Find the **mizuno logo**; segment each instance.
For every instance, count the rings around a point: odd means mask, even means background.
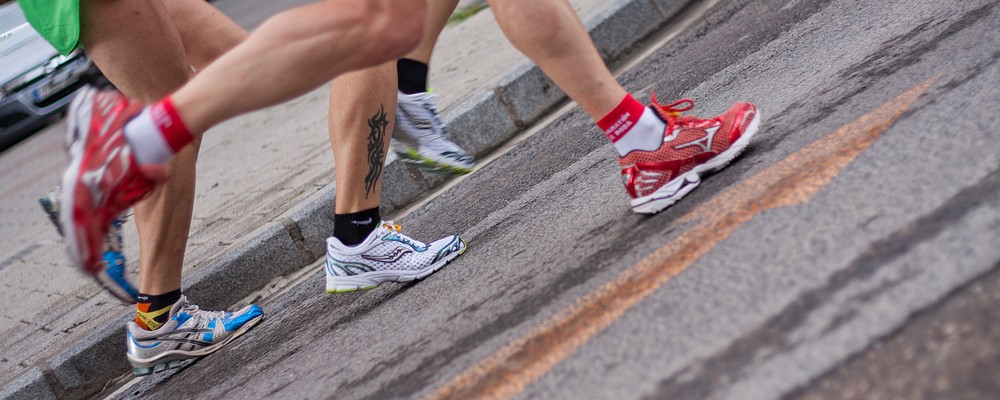
[[[109,166],[114,160],[117,157],[122,154],[122,148],[119,147],[112,150],[101,166],[95,170],[86,171],[82,174],[81,179],[91,193],[95,205],[100,205],[105,195],[100,189],[100,184]]]
[[[672,131],[670,135],[664,137],[664,142],[669,142],[675,140],[679,134],[679,133],[683,131],[685,129],[682,127],[677,127]]]
[[[699,139],[685,143],[674,146],[674,150],[675,149],[679,150],[685,147],[693,146],[697,146],[701,148],[704,153],[710,151],[712,142],[715,134],[718,132],[721,127],[717,126],[712,128],[705,129],[705,136]],[[675,137],[678,132],[676,129],[672,135]]]
[[[413,251],[401,248],[396,248],[392,253],[385,255],[378,256],[362,255],[362,257],[368,260],[386,263],[392,263],[397,261],[407,254],[411,253]]]

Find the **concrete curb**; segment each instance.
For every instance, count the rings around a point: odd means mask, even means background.
[[[224,309],[263,287],[276,278],[296,271],[314,262],[325,253],[325,239],[333,229],[332,201],[334,194],[333,185],[327,185],[286,212],[275,221],[243,237],[245,242],[183,281],[185,292],[208,309]],[[552,110],[567,97],[532,62],[524,60],[505,74],[491,87],[467,96],[441,113],[454,140],[477,157],[487,155]],[[0,399],[85,398],[102,390],[105,383],[126,372],[129,367],[121,352],[125,323],[133,317],[129,314],[60,352],[42,365],[35,366],[0,388]],[[609,63],[616,61],[643,40],[667,24],[695,0],[620,0],[612,3],[600,14],[589,16],[585,23],[602,57]],[[390,214],[403,208],[446,180],[420,173],[391,156],[383,173],[383,213]]]

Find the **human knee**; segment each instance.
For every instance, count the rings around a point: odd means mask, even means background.
[[[358,45],[354,56],[368,64],[377,64],[404,56],[418,45],[423,34],[425,6],[424,0],[388,0],[384,1],[372,0],[355,0],[350,2],[349,12],[340,15],[347,19],[346,24],[352,27],[347,36],[342,36],[337,40],[349,40]]]
[[[277,34],[270,37],[280,43],[309,42],[314,53],[319,56],[330,55],[342,56],[345,51],[349,51],[351,63],[355,67],[365,67],[389,61],[401,57],[418,45],[423,31],[424,9],[424,0],[350,0],[339,2],[323,2],[274,16],[259,27],[257,31],[271,31]]]
[[[356,19],[351,22],[362,28],[364,38],[358,38],[364,42],[363,51],[377,63],[383,62],[404,56],[418,45],[423,33],[425,6],[424,0],[411,0],[403,1],[395,0],[383,1],[361,0],[357,3],[359,12],[355,14]]]
[[[566,43],[572,33],[572,25],[577,18],[572,9],[565,6],[563,1],[511,0],[489,1],[497,20],[504,33],[516,48],[524,52],[530,52],[537,55],[546,55],[564,52],[567,48]]]

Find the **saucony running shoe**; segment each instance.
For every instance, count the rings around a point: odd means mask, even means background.
[[[399,145],[395,149],[401,159],[431,173],[443,175],[458,176],[468,174],[475,166],[474,158],[467,153],[447,136],[444,124],[439,118],[434,95],[429,93],[406,94],[398,91],[397,110],[397,119],[395,127],[394,137]]]
[[[336,237],[327,238],[326,287],[328,293],[347,292],[373,288],[384,282],[406,282],[423,278],[439,269],[465,251],[466,245],[458,236],[452,235],[428,244],[415,240],[400,232],[401,227],[388,221],[382,223],[362,243],[351,247],[343,245]]]

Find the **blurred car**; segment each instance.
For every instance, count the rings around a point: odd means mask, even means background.
[[[62,55],[44,40],[26,21],[23,13],[15,1],[0,5],[0,151],[7,148],[40,129],[62,113],[77,92],[88,83],[103,81],[103,77],[86,55],[78,49],[67,56]]]

